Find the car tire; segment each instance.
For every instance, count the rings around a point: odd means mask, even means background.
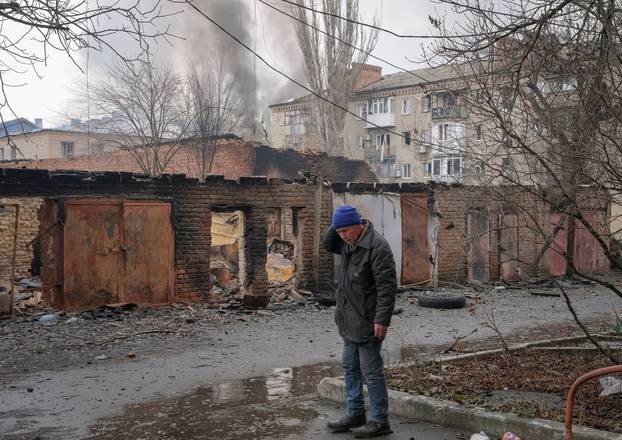
[[[418,298],[418,304],[422,307],[441,309],[458,309],[466,306],[466,297],[461,293],[423,293]]]

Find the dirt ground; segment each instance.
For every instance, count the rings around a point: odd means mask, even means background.
[[[201,388],[253,379],[268,382],[275,369],[298,368],[320,364],[338,366],[342,343],[334,325],[333,307],[322,307],[310,300],[281,305],[270,305],[267,309],[256,311],[237,309],[216,310],[205,305],[177,305],[160,309],[99,310],[77,314],[59,314],[57,324],[50,326],[41,325],[37,316],[21,316],[0,322],[0,429],[4,439],[33,439],[35,433],[45,433],[42,438],[82,438],[101,422],[125,414],[128,408],[146,407],[168,399],[191,395]],[[494,331],[484,325],[486,313],[494,308],[499,329],[509,342],[519,342],[536,338],[562,336],[578,333],[562,298],[531,295],[531,290],[502,290],[486,289],[482,291],[469,290],[469,307],[456,310],[438,310],[419,307],[414,299],[417,292],[403,292],[398,298],[395,315],[383,349],[386,365],[393,366],[445,350],[460,336],[471,334],[462,349],[468,350],[487,345],[499,345]],[[613,318],[613,306],[620,310],[620,299],[594,286],[582,285],[568,290],[582,318],[597,328]],[[174,412],[165,416],[181,420],[182,414]],[[309,427],[317,423],[317,419],[303,422]],[[153,435],[144,438],[175,438]]]
[[[446,363],[429,363],[408,367],[389,369],[388,376],[390,388],[459,402],[468,405],[481,407],[494,411],[514,413],[527,418],[541,418],[563,422],[565,413],[567,392],[574,381],[580,376],[595,369],[611,365],[609,360],[594,351],[572,352],[531,349],[527,350]],[[575,397],[575,423],[594,428],[622,433],[622,394],[599,397],[602,388],[597,380],[592,380],[582,386]]]

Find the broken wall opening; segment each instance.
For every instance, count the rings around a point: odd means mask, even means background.
[[[2,197],[0,201],[0,279],[7,281],[11,278],[13,246],[16,212],[15,206],[19,205],[19,213],[17,227],[17,239],[16,250],[15,279],[27,278],[33,276],[33,256],[32,242],[39,232],[39,212],[43,203],[43,199],[34,197]]]
[[[266,270],[270,287],[287,283],[296,284],[297,253],[300,246],[296,245],[296,237],[294,231],[295,209],[290,207],[267,208],[266,212],[267,234],[267,251]]]
[[[232,295],[238,294],[241,286],[246,281],[245,246],[245,215],[242,209],[232,209],[213,207],[212,212],[210,260],[210,278],[212,286],[212,292],[216,301],[221,301]]]

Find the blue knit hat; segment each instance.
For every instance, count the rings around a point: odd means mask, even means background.
[[[358,211],[353,207],[349,205],[340,206],[334,211],[333,216],[332,226],[336,229],[358,224],[362,224],[362,218]]]

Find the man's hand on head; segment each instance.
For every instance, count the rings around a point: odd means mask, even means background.
[[[374,336],[378,339],[382,340],[385,338],[388,331],[388,326],[383,325],[375,322],[374,327]]]

